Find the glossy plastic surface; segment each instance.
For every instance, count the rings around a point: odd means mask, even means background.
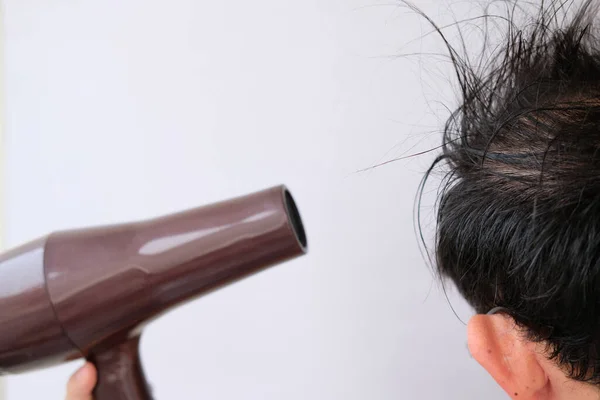
[[[89,360],[95,364],[99,373],[98,378],[100,383],[96,389],[94,395],[95,399],[112,399],[116,400],[123,399],[135,399],[154,400],[151,390],[146,380],[139,356],[139,336],[135,336],[117,345],[101,349],[97,349],[96,353],[90,356]]]
[[[174,307],[210,291],[277,264],[305,254],[307,250],[306,236],[301,219],[290,193],[283,185],[270,189],[203,207],[143,222],[61,232],[50,235],[45,246],[45,266],[48,291],[59,321],[70,340],[78,347],[84,356],[96,362],[99,370],[99,380],[95,400],[149,400],[149,395],[137,355],[131,345],[131,338],[140,336],[145,323]]]
[[[0,255],[0,372],[4,374],[25,372],[57,364],[70,359],[82,357],[65,335],[56,317],[45,286],[44,269],[44,248],[46,241],[44,237],[6,252]]]

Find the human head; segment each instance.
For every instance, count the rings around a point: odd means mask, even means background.
[[[480,62],[470,63],[447,43],[460,86],[461,103],[445,125],[442,152],[431,168],[445,166],[447,173],[439,193],[435,247],[436,269],[443,281],[450,279],[477,313],[468,323],[469,348],[474,358],[484,367],[512,398],[525,400],[542,399],[598,399],[600,392],[600,37],[595,26],[599,2],[594,0],[518,2],[501,2],[507,6],[507,15],[486,17],[507,23],[500,47]],[[517,15],[526,15],[521,25],[516,22]]]

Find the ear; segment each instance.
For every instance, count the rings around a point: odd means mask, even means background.
[[[472,355],[507,393],[513,399],[525,400],[546,399],[550,398],[548,393],[550,389],[549,380],[544,367],[539,361],[535,345],[523,338],[513,319],[505,315],[498,314],[494,315],[476,315],[468,323],[468,339],[469,349]]]

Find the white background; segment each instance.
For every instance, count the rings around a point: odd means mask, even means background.
[[[420,253],[413,225],[413,203],[419,181],[433,154],[401,160],[362,174],[355,171],[388,159],[428,149],[440,142],[439,130],[448,114],[444,106],[455,106],[448,63],[438,57],[392,57],[403,52],[443,52],[438,36],[419,37],[431,30],[424,20],[400,7],[367,0],[233,0],[227,1],[157,0],[4,0],[6,52],[6,245],[13,246],[53,230],[142,219],[240,195],[282,183],[289,186],[300,207],[309,238],[310,254],[179,308],[154,323],[146,330],[142,345],[143,362],[158,399],[364,400],[421,399],[502,399],[499,389],[467,353],[465,326],[456,318]],[[8,379],[8,400],[63,399],[65,381],[81,361]],[[453,20],[442,1],[416,2],[441,24]],[[453,292],[449,300],[465,322],[471,312]]]

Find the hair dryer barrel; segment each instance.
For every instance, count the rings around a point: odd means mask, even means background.
[[[144,222],[101,228],[64,232],[51,235],[47,242],[45,259],[48,290],[59,320],[73,343],[85,353],[97,344],[113,337],[120,341],[120,334],[133,328],[175,305],[261,270],[305,253],[307,244],[306,237],[298,211],[290,193],[285,187],[280,186],[253,194]]]
[[[103,353],[108,355],[104,360],[119,362],[119,357],[126,357],[131,365],[139,363],[137,352],[137,337],[147,322],[174,307],[208,292],[274,265],[305,254],[307,250],[307,240],[300,214],[290,193],[284,185],[210,205],[141,222],[57,232],[0,256],[0,371],[19,372],[54,364],[83,356],[101,360]],[[98,367],[102,393],[96,392],[97,398],[140,399],[150,396],[143,393],[136,397],[123,397],[118,394],[133,390],[122,385],[141,385],[140,382],[123,382],[131,377],[114,375],[116,370],[110,369],[110,390],[106,372],[111,368],[99,362]],[[144,380],[141,370],[133,372],[134,380]]]

